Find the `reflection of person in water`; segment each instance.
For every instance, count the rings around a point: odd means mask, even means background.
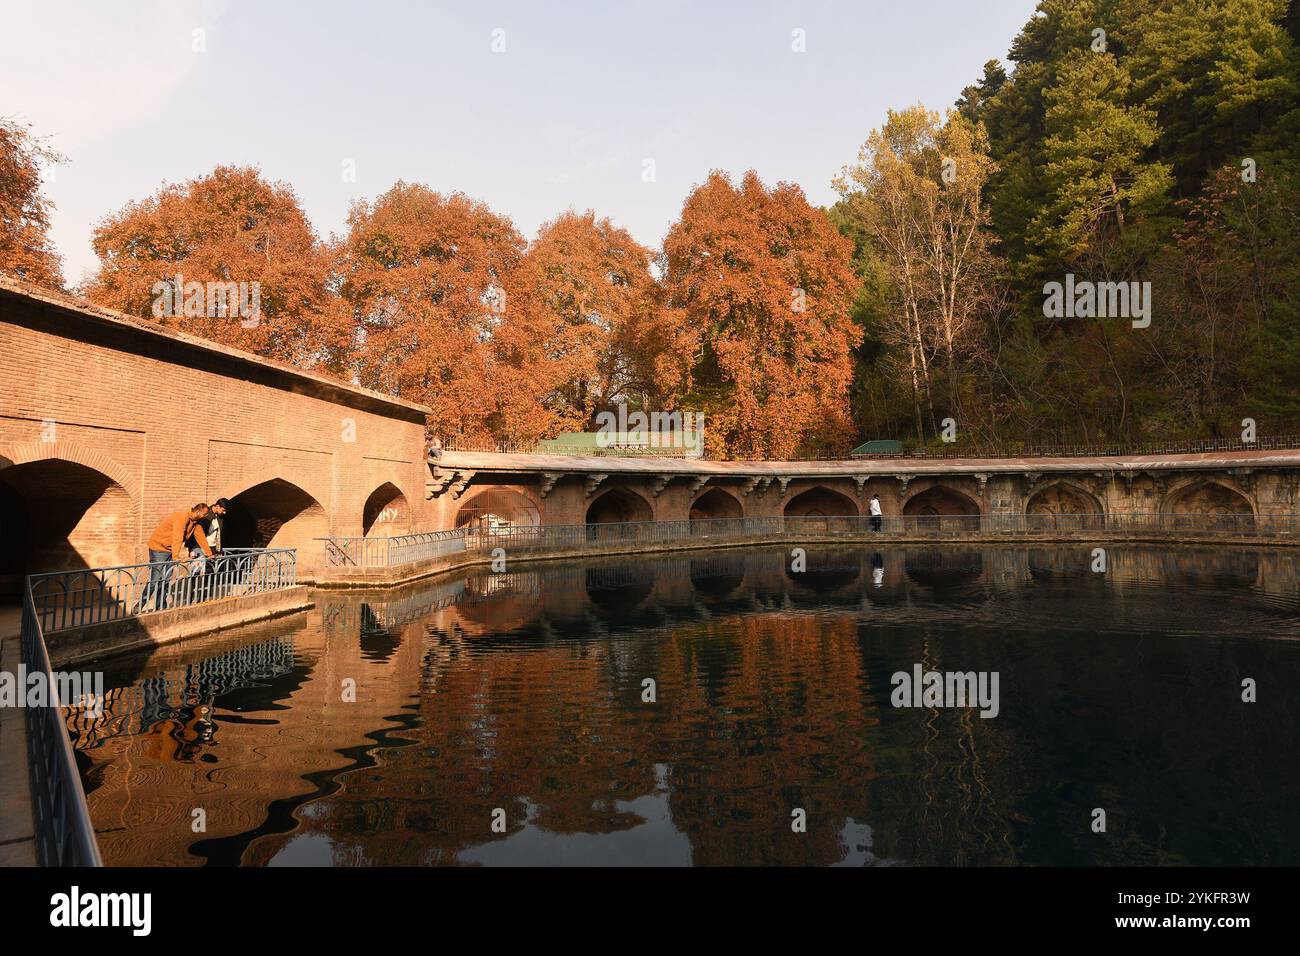
[[[873,585],[878,588],[883,586],[884,568],[883,555],[876,551],[872,556],[872,575]]]

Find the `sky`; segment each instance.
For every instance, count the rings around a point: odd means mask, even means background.
[[[1036,0],[935,0],[618,2],[316,2],[0,0],[0,115],[27,123],[68,161],[53,170],[44,188],[55,204],[51,233],[73,286],[97,265],[90,238],[100,217],[154,193],[165,182],[185,182],[222,164],[257,165],[267,178],[291,184],[321,237],[344,232],[351,203],[377,197],[399,180],[470,194],[512,218],[526,238],[565,209],[595,209],[648,246],[659,246],[690,190],[716,168],[738,175],[753,167],[766,182],[795,181],[817,205],[835,201],[832,181],[890,109],[918,103],[944,110],[981,74],[985,60],[1004,57],[1012,39],[1033,12]]]

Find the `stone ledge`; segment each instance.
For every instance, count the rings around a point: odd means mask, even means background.
[[[1255,538],[1243,535],[1190,534],[1177,537],[1148,532],[1065,532],[1046,530],[1035,532],[1018,531],[974,536],[958,533],[910,534],[857,532],[760,536],[749,538],[691,538],[679,542],[631,543],[612,542],[608,547],[591,547],[506,553],[509,564],[528,562],[669,552],[817,544],[894,545],[919,546],[931,545],[980,547],[984,546],[1050,544],[1148,544],[1164,546],[1204,545],[1271,548],[1292,548],[1300,546],[1300,538]],[[320,589],[356,589],[393,587],[462,569],[490,564],[491,556],[489,552],[457,553],[397,567],[360,570],[320,568],[311,584]]]
[[[52,667],[56,669],[120,653],[158,646],[243,625],[304,611],[314,606],[308,586],[301,585],[252,595],[228,598],[84,627],[71,628],[46,635]]]

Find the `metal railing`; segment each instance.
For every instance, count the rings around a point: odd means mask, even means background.
[[[1154,442],[1093,444],[1047,444],[1008,442],[996,444],[948,444],[907,448],[892,453],[863,455],[865,459],[890,458],[1036,458],[1117,457],[1284,450],[1300,450],[1300,436],[1260,437],[1250,443],[1237,439],[1215,438],[1174,440]]]
[[[52,697],[39,706],[28,705],[25,709],[29,771],[38,862],[44,866],[98,867],[102,864],[86,800],[66,726],[62,702]],[[59,684],[52,673],[40,616],[34,603],[30,579],[25,587],[20,641],[23,659],[29,675],[42,673],[48,695],[57,695]]]
[[[326,565],[330,567],[372,568],[398,566],[465,550],[465,531],[458,530],[420,533],[390,537],[333,537],[315,539],[324,542]]]
[[[328,565],[364,568],[394,567],[454,552],[484,553],[500,547],[510,555],[546,552],[594,551],[695,542],[724,543],[778,538],[859,537],[866,539],[897,537],[919,538],[932,537],[993,540],[1010,536],[1157,536],[1176,540],[1229,537],[1279,541],[1300,540],[1300,515],[1206,514],[1104,514],[1013,513],[1009,514],[900,515],[888,516],[781,516],[534,526],[510,526],[491,529],[472,528],[387,539],[324,539]],[[437,537],[437,548],[404,544],[406,538]]]
[[[993,444],[973,444],[959,443],[905,447],[901,451],[863,455],[863,460],[904,459],[947,459],[962,458],[985,459],[1029,458],[1116,457],[1254,451],[1300,450],[1300,435],[1262,436],[1252,442],[1223,438],[1186,439],[1154,442],[1049,444],[1010,441]],[[578,445],[558,447],[540,447],[535,443],[516,443],[452,439],[444,443],[440,450],[450,452],[480,452],[529,455],[538,454],[568,455],[576,457],[637,456],[646,457],[666,452],[652,449],[586,448]],[[854,460],[848,447],[808,450],[783,457],[781,461],[819,461]],[[720,456],[707,452],[702,457],[707,460],[720,460]]]
[[[221,598],[254,594],[290,587],[297,583],[296,549],[229,549],[215,557],[56,572],[29,575],[28,584],[36,612],[45,633],[129,618],[154,610],[176,609]]]

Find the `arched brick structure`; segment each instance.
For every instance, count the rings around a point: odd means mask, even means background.
[[[461,504],[456,514],[455,524],[458,528],[473,524],[503,524],[513,527],[535,527],[541,523],[539,506],[531,497],[519,490],[500,487],[495,487],[480,491]]]
[[[109,477],[131,501],[130,520],[119,524],[120,564],[146,560],[145,541],[162,516],[196,502],[229,498],[277,478],[296,486],[316,502],[328,521],[313,523],[322,535],[361,535],[368,498],[386,482],[401,490],[408,506],[410,531],[432,527],[432,510],[424,494],[428,475],[424,454],[425,407],[357,387],[313,371],[269,360],[0,276],[0,356],[10,356],[9,374],[0,375],[0,472],[48,459],[74,463]],[[322,554],[320,542],[308,542],[298,557],[304,565]],[[160,396],[159,382],[166,382],[166,395],[190,395],[195,401],[183,404]]]
[[[1099,527],[1104,525],[1104,506],[1099,498],[1081,485],[1067,480],[1056,480],[1036,489],[1027,500],[1025,509],[1031,527]]]
[[[1248,496],[1224,482],[1209,478],[1194,478],[1176,484],[1169,489],[1161,504],[1162,512],[1169,515],[1187,515],[1199,518],[1210,517],[1216,519],[1219,527],[1225,531],[1254,527],[1255,506]]]
[[[653,510],[648,501],[640,495],[625,488],[613,488],[598,495],[587,507],[585,519],[587,524],[598,524],[618,522],[648,521],[653,519]]]
[[[390,482],[385,482],[373,491],[367,498],[362,514],[362,534],[366,537],[392,537],[411,533],[411,510],[407,498],[397,486]]]
[[[15,445],[8,449],[0,449],[0,468],[49,460],[56,460],[78,464],[101,473],[117,484],[134,500],[138,499],[138,482],[131,471],[104,452],[86,447],[74,442],[62,441],[34,441]]]
[[[904,517],[912,519],[915,527],[919,529],[937,529],[952,530],[978,528],[981,507],[973,498],[946,485],[936,484],[929,488],[911,495],[905,502],[902,509]]]
[[[818,485],[793,495],[784,505],[783,514],[789,517],[857,516],[859,512],[857,504],[847,495],[830,489],[822,485]]]
[[[232,548],[249,547],[298,548],[300,565],[311,566],[321,547],[315,538],[329,536],[329,518],[321,504],[303,489],[283,479],[277,478],[256,485],[230,497],[231,504],[222,535],[222,546]]]
[[[733,495],[720,487],[714,487],[705,490],[690,504],[689,520],[697,520],[727,518],[740,518],[744,516],[743,504]]]
[[[83,464],[54,457],[43,457],[10,464],[0,470],[0,593],[10,598],[20,593],[23,577],[30,573],[116,565],[132,563],[131,530],[136,522],[134,502],[126,489],[109,475]]]

